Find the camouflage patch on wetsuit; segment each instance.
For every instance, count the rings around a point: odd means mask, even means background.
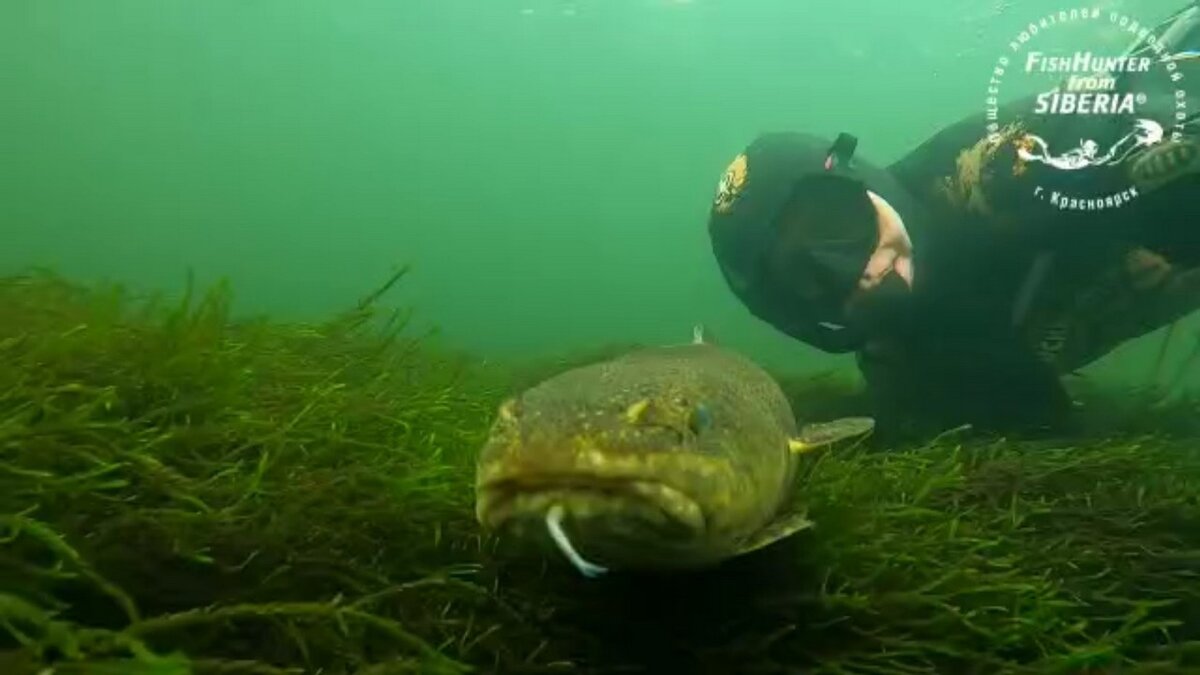
[[[989,184],[997,174],[999,151],[1007,145],[1014,144],[1023,132],[1020,123],[1011,123],[1000,130],[1000,143],[993,142],[986,136],[982,137],[974,144],[961,150],[957,156],[953,173],[941,177],[934,190],[955,211],[991,217],[996,215],[992,200],[989,196]],[[1007,172],[1014,176],[1019,175],[1024,169],[1019,161]]]
[[[1023,330],[1039,357],[1063,373],[1074,371],[1101,358],[1123,343],[1159,329],[1185,316],[1200,307],[1200,270],[1179,268],[1159,254],[1141,247],[1130,247],[1114,253],[1096,276],[1068,278],[1062,273],[1051,275]]]
[[[1130,169],[1130,176],[1136,185],[1145,191],[1153,190],[1187,173],[1200,171],[1200,140],[1192,139],[1170,140],[1147,150],[1135,160]]]
[[[748,175],[748,157],[743,153],[736,156],[724,172],[719,182],[716,195],[714,199],[714,208],[718,213],[727,214],[732,210],[733,205],[744,189]]]

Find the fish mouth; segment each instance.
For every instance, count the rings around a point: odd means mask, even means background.
[[[527,515],[543,515],[555,506],[567,505],[567,509],[574,517],[593,517],[614,516],[635,519],[664,533],[672,532],[680,536],[694,537],[706,533],[708,518],[697,501],[682,491],[663,482],[645,478],[588,476],[576,474],[529,474],[492,480],[478,486],[476,510],[479,521],[488,528],[499,529],[512,519]]]

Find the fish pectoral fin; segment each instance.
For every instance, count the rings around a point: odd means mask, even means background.
[[[802,453],[849,438],[864,435],[873,430],[875,425],[874,419],[869,417],[848,417],[826,422],[807,425],[803,427],[797,437],[789,439],[789,449],[794,453]]]
[[[800,454],[808,452],[820,446],[819,445],[808,443],[798,438],[794,438],[788,440],[789,449],[796,454]]]
[[[779,515],[760,530],[746,540],[738,550],[739,555],[755,551],[787,538],[796,533],[814,527],[814,522],[808,519],[806,512],[788,512]]]

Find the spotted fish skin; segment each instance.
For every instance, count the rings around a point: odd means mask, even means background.
[[[705,567],[769,544],[812,524],[790,508],[801,453],[793,451],[792,442],[809,437],[826,443],[871,430],[860,421],[812,429],[798,428],[788,399],[771,376],[751,360],[699,338],[691,343],[638,350],[608,361],[580,367],[554,376],[504,403],[477,461],[476,510],[481,526],[511,541],[545,544],[543,523],[546,513],[562,513],[562,528],[582,557],[610,569],[671,569]]]
[[[1193,139],[1167,141],[1149,149],[1134,161],[1130,170],[1130,175],[1135,184],[1143,190],[1148,191],[1158,188],[1184,175],[1200,171],[1200,140]]]

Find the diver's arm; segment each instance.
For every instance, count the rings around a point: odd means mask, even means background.
[[[1066,421],[1072,406],[1070,398],[1056,373],[1010,333],[988,337],[972,336],[961,330],[949,332],[931,326],[927,334],[874,340],[858,353],[858,366],[867,384],[881,428],[885,431],[898,426],[917,426],[935,432],[966,424],[982,428],[1033,428],[1053,426]]]

